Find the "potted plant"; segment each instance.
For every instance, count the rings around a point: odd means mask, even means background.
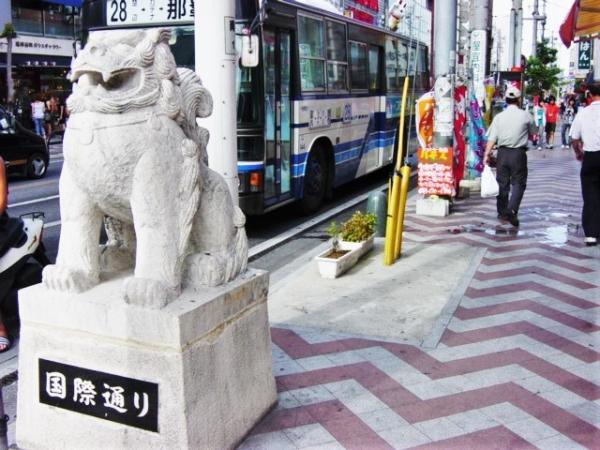
[[[331,247],[316,257],[320,273],[322,277],[331,279],[336,278],[353,266],[366,253],[373,248],[375,226],[376,222],[376,218],[374,214],[357,211],[347,220],[339,226],[333,221],[325,231],[331,236]]]

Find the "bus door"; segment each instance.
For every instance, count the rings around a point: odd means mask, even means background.
[[[290,88],[291,78],[290,74],[291,58],[291,34],[288,30],[266,27],[263,31],[264,49],[263,59],[265,74],[265,165],[264,184],[265,202],[266,206],[275,203],[280,196],[289,194],[291,186],[291,131],[290,127],[291,115]]]

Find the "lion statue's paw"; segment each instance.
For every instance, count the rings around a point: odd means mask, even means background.
[[[135,263],[135,256],[133,252],[123,246],[109,245],[100,245],[100,266],[102,271],[107,272],[120,272],[134,267]]]
[[[133,277],[129,277],[125,282],[124,286],[126,303],[138,306],[160,309],[165,306],[179,295],[178,289],[168,286],[157,280],[145,278]]]
[[[193,285],[200,285],[212,287],[217,286],[225,282],[224,272],[225,272],[223,262],[217,257],[213,255],[205,253],[199,253],[197,254],[189,255],[186,260],[186,280]]]
[[[89,289],[99,283],[99,277],[97,273],[91,273],[83,271],[70,267],[62,265],[48,265],[43,270],[43,282],[44,286],[50,289],[61,291],[74,292],[82,292]]]

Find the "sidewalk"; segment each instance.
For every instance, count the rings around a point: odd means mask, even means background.
[[[529,151],[529,182],[520,213],[521,229],[498,225],[494,199],[473,198],[457,202],[452,215],[443,219],[415,215],[414,196],[407,209],[404,255],[389,272],[387,283],[377,266],[379,256],[370,258],[335,282],[339,289],[317,280],[309,254],[298,258],[306,263],[271,286],[269,302],[273,345],[273,363],[279,391],[279,405],[256,427],[240,449],[388,449],[395,448],[466,449],[571,449],[600,447],[600,248],[583,247],[580,227],[581,197],[578,173],[579,166],[569,150]],[[445,294],[445,304],[432,307],[432,292]],[[430,317],[417,323],[420,314]],[[422,257],[433,252],[438,258]],[[315,296],[321,287],[321,301]]]

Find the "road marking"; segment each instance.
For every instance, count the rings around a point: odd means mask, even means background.
[[[254,258],[287,241],[299,234],[314,226],[327,220],[333,216],[358,204],[366,200],[371,192],[368,192],[352,199],[305,222],[275,237],[254,246],[249,251],[249,259]],[[44,224],[44,228],[53,228],[61,225],[61,221],[55,221]],[[386,183],[373,190],[382,190],[387,188],[388,184]]]
[[[368,199],[369,195],[374,191],[380,191],[388,188],[388,182],[366,193],[352,199],[305,222],[300,224],[281,234],[254,246],[250,248],[248,256],[249,260],[257,257],[282,244],[296,236],[302,233],[308,229],[326,221],[332,217]]]
[[[42,198],[34,199],[26,201],[8,205],[8,208],[13,208],[32,204],[39,203],[51,200],[58,199],[60,195],[57,195],[59,194],[51,196]]]
[[[52,184],[58,184],[59,180],[58,178],[54,179],[51,179],[43,181],[34,181],[22,183],[15,185],[11,185],[9,181],[9,190],[12,191],[21,190],[34,187],[39,187]]]
[[[61,221],[52,221],[54,222],[49,222],[44,224],[44,229],[53,228],[61,225]]]

